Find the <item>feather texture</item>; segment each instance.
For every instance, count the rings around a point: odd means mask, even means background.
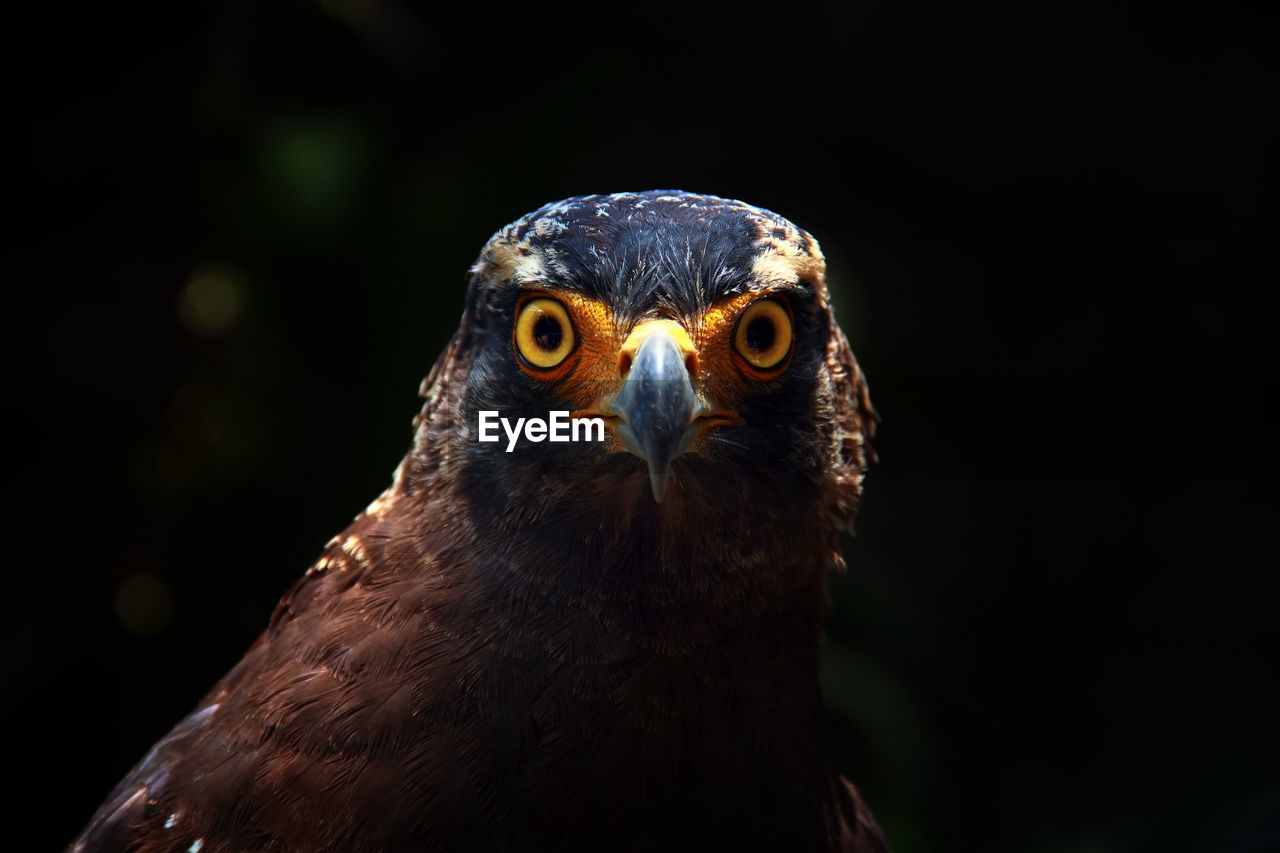
[[[684,192],[589,196],[547,206],[494,235],[475,266],[460,329],[427,378],[413,443],[390,488],[336,538],[279,603],[266,630],[245,656],[118,786],[72,848],[77,851],[759,849],[881,851],[885,843],[856,791],[829,766],[823,744],[817,661],[828,575],[840,562],[837,534],[852,523],[875,421],[864,379],[830,310],[818,244],[788,221],[749,205]],[[616,348],[645,319],[669,317],[699,342],[690,383],[737,420],[713,424],[673,466],[674,484],[661,504],[651,495],[643,461],[617,443],[522,444],[514,453],[476,441],[477,411],[541,412],[570,407],[573,391],[521,369],[511,332],[522,294],[563,294],[598,305],[607,368],[572,387],[603,388],[626,372]],[[795,350],[783,374],[764,382],[734,372],[718,330],[731,308],[758,296],[784,299],[794,323]]]

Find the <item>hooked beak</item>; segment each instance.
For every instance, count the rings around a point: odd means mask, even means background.
[[[683,328],[668,319],[644,323],[633,332],[621,350],[626,380],[610,407],[619,419],[616,428],[626,449],[647,461],[654,499],[660,503],[666,492],[672,461],[689,447],[698,432],[698,420],[706,411],[694,390],[687,362],[695,358],[693,346]]]

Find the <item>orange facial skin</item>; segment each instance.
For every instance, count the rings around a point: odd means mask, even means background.
[[[525,373],[541,381],[554,383],[573,409],[572,417],[603,417],[608,425],[617,417],[609,405],[621,389],[635,353],[645,338],[659,330],[669,335],[686,355],[685,365],[696,394],[703,405],[704,413],[698,417],[699,441],[709,432],[741,421],[734,405],[764,384],[782,375],[790,365],[793,343],[776,366],[766,370],[754,366],[736,349],[734,340],[742,314],[760,300],[770,299],[785,307],[788,324],[792,323],[791,307],[784,294],[747,292],[715,302],[691,329],[665,317],[644,319],[629,329],[619,328],[608,305],[574,291],[529,290],[518,301],[516,316],[536,299],[554,299],[563,306],[573,325],[576,344],[560,364],[540,370],[519,357],[519,342],[513,340],[516,357]],[[614,449],[622,449],[614,430],[609,431]]]

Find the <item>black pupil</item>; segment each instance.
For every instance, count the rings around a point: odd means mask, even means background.
[[[755,352],[763,352],[768,350],[774,343],[776,332],[772,319],[764,316],[754,318],[750,321],[746,330],[745,341],[748,347]]]
[[[536,321],[533,332],[534,339],[538,346],[547,352],[554,352],[561,345],[563,334],[559,321],[552,317],[544,314]]]

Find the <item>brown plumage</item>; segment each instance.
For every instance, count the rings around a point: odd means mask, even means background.
[[[817,660],[828,575],[841,563],[836,535],[852,523],[874,420],[864,380],[830,309],[820,249],[809,235],[768,211],[708,196],[654,192],[570,199],[534,212],[494,235],[475,265],[460,328],[427,379],[413,443],[389,488],[336,539],[279,603],[267,629],[241,661],[118,786],[72,848],[76,850],[625,850],[686,849],[885,850],[879,831],[854,790],[829,766],[823,742]],[[603,420],[605,441],[534,441],[482,441],[485,410],[514,421],[564,410]]]

